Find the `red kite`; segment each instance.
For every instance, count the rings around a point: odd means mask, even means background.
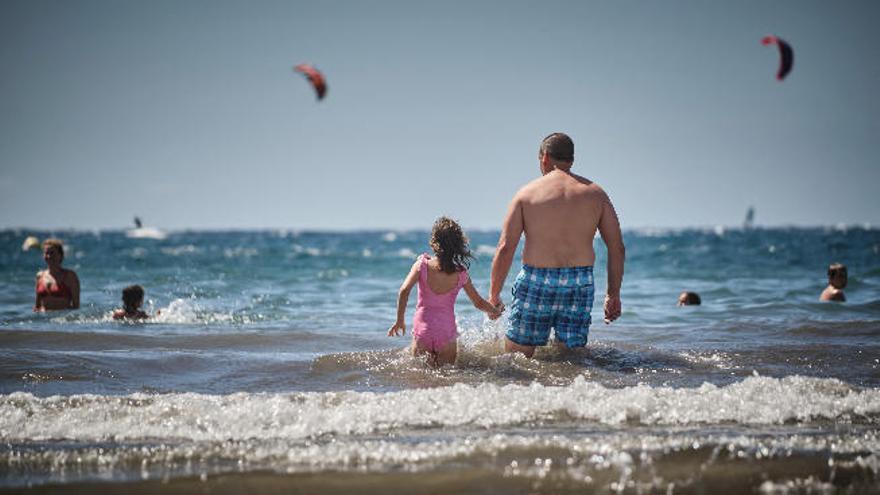
[[[792,68],[793,64],[793,51],[790,45],[782,39],[772,35],[769,35],[762,38],[761,43],[766,46],[773,44],[776,44],[779,50],[780,56],[780,63],[776,78],[781,81],[785,78]]]
[[[294,71],[304,74],[313,86],[316,92],[318,100],[322,100],[325,95],[327,88],[325,80],[322,74],[310,64],[299,64],[294,67]]]

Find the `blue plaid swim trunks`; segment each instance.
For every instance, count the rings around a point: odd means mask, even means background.
[[[555,331],[556,339],[570,348],[586,346],[591,318],[591,312],[594,296],[594,286],[592,266],[557,268],[538,268],[524,264],[516,279],[512,289],[513,299],[506,336],[510,340],[520,345],[533,346],[542,346],[548,343],[551,328]]]

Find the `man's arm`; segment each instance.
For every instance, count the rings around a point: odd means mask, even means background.
[[[617,319],[621,313],[620,291],[624,272],[625,250],[618,218],[610,199],[606,194],[603,204],[603,209],[598,227],[601,236],[607,248],[608,253],[607,266],[607,291],[605,301],[605,322],[609,323]]]
[[[492,266],[490,281],[489,302],[496,307],[501,301],[500,294],[514,258],[518,244],[524,228],[521,202],[519,192],[510,203],[503,225]]]

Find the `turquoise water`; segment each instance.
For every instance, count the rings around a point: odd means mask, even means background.
[[[384,336],[394,319],[396,291],[416,255],[427,250],[427,232],[171,232],[163,239],[132,239],[123,232],[0,231],[0,487],[216,476],[226,473],[348,474],[378,477],[378,487],[390,488],[401,473],[419,471],[443,487],[443,474],[463,463],[499,485],[497,492],[529,492],[647,490],[718,485],[724,490],[844,489],[871,492],[880,486],[880,230],[860,228],[626,231],[627,257],[622,319],[611,325],[602,324],[601,295],[604,291],[604,249],[597,239],[597,298],[588,348],[568,353],[545,348],[532,360],[500,353],[504,321],[489,322],[463,297],[459,298],[460,362],[455,366],[433,371],[404,351],[409,340]],[[20,250],[26,235],[61,237],[66,245],[65,267],[76,269],[82,284],[81,310],[43,314],[32,313],[34,273],[43,267],[40,252]],[[162,312],[144,324],[119,323],[108,317],[120,304],[121,289],[135,282],[145,287],[148,313]],[[484,296],[498,232],[468,232],[477,257],[469,273]],[[828,263],[845,262],[850,275],[846,304],[819,303]],[[703,306],[680,308],[674,305],[682,289],[700,292]],[[723,481],[745,471],[738,485]],[[513,269],[504,292],[507,303]]]

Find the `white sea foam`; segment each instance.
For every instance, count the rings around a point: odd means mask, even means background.
[[[227,258],[240,258],[238,257],[249,258],[258,255],[259,253],[258,249],[250,247],[239,246],[234,248],[228,248],[224,249],[224,256]]]
[[[382,235],[382,240],[386,242],[393,242],[398,239],[398,235],[394,232],[388,232]]]
[[[411,249],[407,248],[401,248],[397,253],[398,257],[409,258],[411,259],[416,257],[416,253]]]
[[[184,443],[112,448],[107,446],[70,449],[50,448],[26,452],[0,452],[0,462],[14,468],[21,464],[50,466],[53,471],[69,466],[83,467],[91,465],[111,469],[129,464],[194,464],[198,469],[203,462],[232,461],[241,469],[257,469],[268,466],[290,472],[353,468],[380,469],[384,467],[406,465],[413,471],[446,461],[476,456],[503,456],[510,460],[504,470],[507,476],[539,476],[553,467],[569,470],[571,474],[584,473],[584,468],[625,470],[634,464],[632,452],[642,452],[642,461],[648,458],[647,453],[669,453],[677,451],[695,451],[707,447],[714,447],[716,459],[724,450],[726,456],[737,458],[789,457],[793,450],[804,452],[826,452],[834,456],[843,456],[878,450],[880,442],[875,434],[792,435],[769,438],[746,435],[705,435],[685,433],[631,435],[625,432],[611,432],[600,436],[520,434],[478,434],[458,435],[440,440],[398,441],[394,439],[341,439],[299,442],[248,440],[229,440],[207,444]],[[876,477],[877,457],[872,454],[838,463]],[[547,448],[562,456],[555,467],[551,457],[521,458],[522,454],[547,452]],[[786,484],[765,485],[768,490],[786,488]]]
[[[476,254],[481,255],[494,256],[496,251],[495,246],[481,244],[476,247]]]
[[[846,421],[857,420],[875,421],[880,411],[880,389],[858,390],[838,380],[795,376],[780,379],[755,376],[722,388],[708,383],[696,388],[651,387],[647,385],[610,389],[580,377],[567,386],[519,385],[464,385],[386,393],[354,392],[207,395],[190,393],[159,395],[137,394],[119,397],[88,395],[40,398],[23,391],[0,397],[0,439],[7,441],[60,439],[91,440],[153,438],[186,439],[196,441],[259,438],[305,439],[328,434],[357,435],[392,431],[403,428],[496,427],[513,426],[534,421],[581,421],[610,425],[630,424],[659,425],[726,424],[761,425],[820,420]]]
[[[184,245],[169,247],[164,247],[160,249],[162,253],[171,256],[180,256],[184,255],[193,254],[202,251],[194,245],[188,244]]]
[[[153,317],[153,321],[161,323],[171,323],[175,324],[196,323],[198,319],[196,311],[197,309],[195,303],[189,299],[174,299],[166,308],[160,308],[160,312]]]
[[[304,254],[310,256],[317,257],[322,255],[322,251],[317,248],[308,246],[304,246],[297,244],[293,244],[291,248],[292,248],[293,252],[299,254]]]
[[[228,313],[212,312],[203,310],[194,299],[184,299],[178,298],[170,302],[167,307],[159,308],[158,313],[144,323],[183,324],[227,323],[233,321],[233,315]]]

